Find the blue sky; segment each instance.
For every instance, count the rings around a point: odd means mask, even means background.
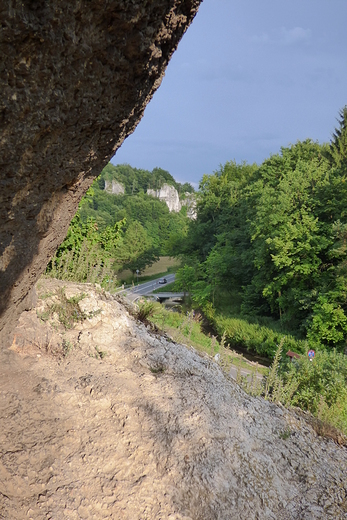
[[[309,137],[320,142],[329,141],[336,124],[339,110],[347,103],[347,0],[204,0],[196,17],[181,42],[169,65],[161,86],[146,109],[144,116],[133,134],[127,138],[112,160],[114,164],[127,163],[135,167],[151,170],[157,166],[169,171],[179,181],[197,184],[204,173],[211,173],[228,160],[262,163],[265,158],[279,151],[281,147]]]

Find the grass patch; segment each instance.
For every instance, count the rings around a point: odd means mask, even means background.
[[[154,374],[158,374],[166,372],[165,371],[165,367],[161,365],[153,367],[150,367],[150,371]]]
[[[99,346],[95,346],[96,353],[95,357],[102,360],[103,359],[107,356],[107,352],[105,351],[100,350],[98,347]]]
[[[188,344],[194,347],[197,351],[205,353],[212,357],[218,354],[221,364],[226,367],[234,365],[240,370],[243,369],[255,374],[266,375],[268,371],[267,367],[264,367],[258,364],[250,363],[240,354],[230,350],[228,345],[225,344],[225,335],[220,342],[215,336],[209,334],[205,334],[202,329],[202,318],[201,314],[193,311],[186,313],[169,311],[159,303],[151,303],[151,313],[149,319],[155,326],[164,331],[178,343]]]
[[[286,351],[290,350],[304,355],[308,349],[307,342],[299,339],[295,337],[282,328],[280,323],[266,317],[262,318],[237,315],[233,315],[233,307],[229,306],[222,310],[220,303],[214,307],[208,302],[203,308],[204,314],[208,322],[217,335],[220,337],[225,333],[227,342],[231,348],[242,349],[264,356],[271,360],[275,356],[278,346],[284,337],[285,341],[285,347]]]
[[[64,338],[62,344],[63,356],[66,357],[67,357],[69,353],[73,350],[73,344],[69,341],[65,339]]]
[[[54,296],[55,293],[51,291],[47,291],[49,292],[45,292],[41,294],[39,294],[39,298],[43,300],[47,299],[53,296]]]
[[[156,278],[167,275],[168,273],[172,273],[176,271],[180,265],[178,260],[174,258],[163,256],[156,262],[151,266],[147,268],[142,274],[138,276],[139,283],[150,281]],[[128,284],[137,283],[137,276],[133,274],[130,270],[125,270],[117,273],[117,277],[120,283],[124,283]]]
[[[147,323],[149,318],[154,314],[155,310],[155,305],[153,302],[149,301],[145,301],[142,303],[140,303],[139,308],[136,315],[137,319],[141,321],[142,322]]]

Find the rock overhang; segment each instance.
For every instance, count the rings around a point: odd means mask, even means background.
[[[1,172],[0,211],[1,217],[0,240],[0,329],[5,340],[20,312],[30,305],[28,294],[57,247],[63,240],[70,222],[84,193],[124,140],[136,127],[148,102],[159,85],[169,60],[183,34],[195,15],[201,0],[111,0],[107,1],[93,0],[11,2],[0,0],[0,13],[2,24],[0,78],[2,97],[0,104],[0,148]]]

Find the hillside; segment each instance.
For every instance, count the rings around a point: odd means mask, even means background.
[[[217,364],[188,347],[175,343],[135,321],[121,303],[94,286],[43,279],[37,285],[38,301],[36,309],[22,314],[11,350],[1,351],[0,436],[0,518],[8,520],[78,519],[175,520],[250,520],[345,519],[347,514],[347,495],[346,484],[347,450],[317,435],[303,417],[259,398],[251,398],[225,376]]]
[[[126,195],[135,194],[141,192],[146,193],[148,189],[157,190],[161,188],[165,184],[172,186],[177,190],[179,194],[183,194],[186,192],[192,193],[194,190],[190,183],[186,183],[182,184],[176,181],[172,175],[167,171],[160,168],[154,168],[151,173],[149,170],[134,168],[127,164],[114,166],[113,164],[109,163],[103,170],[97,181],[100,189],[104,189],[105,185],[105,181],[111,182],[114,180],[120,183],[124,186]]]
[[[73,230],[74,235],[79,232],[80,227],[93,221],[98,232],[107,232],[112,236],[114,227],[121,223],[120,240],[116,249],[112,254],[115,260],[114,267],[116,271],[128,268],[143,271],[146,265],[150,265],[160,256],[165,256],[174,254],[172,245],[183,239],[187,232],[189,219],[194,217],[195,201],[192,194],[188,192],[181,193],[180,199],[177,189],[194,189],[189,185],[180,185],[174,181],[171,175],[163,170],[155,169],[152,173],[144,170],[137,170],[127,165],[115,167],[110,163],[95,182],[81,203],[78,214],[80,219],[77,228]],[[175,205],[173,212],[170,204],[170,200]],[[158,190],[151,190],[150,186],[157,186]]]

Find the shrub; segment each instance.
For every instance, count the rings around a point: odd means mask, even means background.
[[[225,332],[226,336],[226,340],[230,347],[241,347],[267,357],[274,358],[277,349],[283,337],[285,338],[284,344],[285,349],[294,351],[303,354],[309,349],[305,341],[299,340],[288,334],[281,333],[263,325],[255,323],[251,323],[245,319],[241,318],[226,317],[216,313],[213,308],[208,307],[206,312],[206,306],[204,310],[207,318],[220,337]]]
[[[55,255],[51,261],[46,272],[47,276],[63,280],[79,282],[94,283],[98,283],[104,288],[110,291],[115,289],[117,285],[116,275],[114,271],[111,267],[112,263],[111,259],[101,258],[98,244],[91,245],[87,240],[84,240],[80,249],[65,250],[59,256]]]

